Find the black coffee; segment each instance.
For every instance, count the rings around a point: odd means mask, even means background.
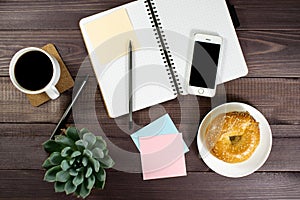
[[[15,77],[20,86],[28,90],[34,91],[42,89],[49,83],[52,78],[53,74],[53,68],[52,63],[48,56],[41,52],[37,51],[31,51],[22,55],[18,60],[15,66]]]

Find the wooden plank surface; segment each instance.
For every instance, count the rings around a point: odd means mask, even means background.
[[[5,125],[0,124],[1,135],[0,150],[0,170],[35,169],[40,169],[43,162],[47,156],[42,147],[42,143],[48,140],[55,125],[43,124],[29,124]],[[269,158],[263,167],[258,171],[273,171],[277,172],[282,171],[300,171],[300,134],[299,125],[296,126],[287,125],[283,126],[271,126],[273,133],[273,147]],[[114,124],[109,127],[110,132],[105,132],[105,134],[112,143],[120,148],[132,153],[139,153],[138,152],[131,139],[127,134],[118,129]],[[205,165],[203,161],[199,159],[197,146],[195,142],[193,142],[190,147],[190,152],[186,154],[187,170],[190,172],[202,172],[209,171],[209,168]],[[184,130],[182,130],[183,135],[192,134]],[[293,133],[292,137],[284,133],[289,132]],[[92,130],[93,126],[87,125],[86,127]],[[127,160],[128,163],[133,161]],[[188,123],[185,127],[189,127]],[[193,125],[197,128],[197,124]],[[113,145],[108,147],[113,148]],[[134,155],[139,157],[139,154]]]
[[[108,171],[107,183],[104,191],[93,191],[89,199],[230,199],[300,199],[300,99],[300,0],[250,0],[230,0],[235,6],[242,26],[236,30],[249,68],[249,76],[225,84],[223,100],[227,102],[235,101],[247,103],[255,107],[263,113],[271,125],[273,136],[273,144],[271,154],[264,166],[255,173],[247,177],[236,179],[225,178],[211,171],[199,157],[195,140],[190,147],[190,152],[186,154],[188,176],[184,177],[151,181],[142,181],[142,175],[120,172],[113,169]],[[8,67],[11,58],[16,51],[24,47],[33,46],[39,47],[50,42],[55,44],[72,75],[75,78],[84,59],[86,66],[85,70],[90,71],[90,65],[87,54],[78,25],[79,19],[131,1],[127,0],[114,1],[110,0],[49,0],[10,0],[0,2],[0,151],[0,200],[13,199],[27,200],[32,199],[76,199],[75,197],[54,193],[53,184],[42,181],[44,173],[40,166],[47,155],[40,145],[47,140],[71,99],[72,90],[62,94],[59,99],[49,102],[38,108],[31,107],[25,96],[14,88],[8,77]],[[76,118],[76,125],[96,130],[101,126],[103,132],[113,144],[129,152],[138,153],[127,132],[127,118],[109,119],[98,87],[96,91],[88,89],[86,95],[77,104],[86,110],[81,112],[75,111],[76,117],[70,117],[68,123],[73,124]],[[167,111],[183,135],[195,135],[199,122],[213,106],[209,98],[196,97],[197,107],[193,96],[186,96],[157,106],[134,113],[135,130],[147,124]],[[89,113],[96,111],[97,123],[87,122]],[[222,92],[222,86],[217,89]]]
[[[109,171],[105,190],[94,190],[88,199],[147,199],[151,200],[155,199],[160,200],[173,199],[206,200],[225,199],[245,199],[249,198],[266,200],[267,199],[299,199],[300,193],[299,186],[300,173],[256,173],[240,179],[229,179],[210,172],[204,173],[190,172],[187,177],[181,177],[168,179],[149,181],[142,181],[141,174],[133,174],[118,172],[113,172]],[[0,184],[0,200],[13,199],[27,200],[37,198],[41,200],[68,199],[77,199],[73,196],[66,196],[62,193],[54,193],[53,183],[40,182],[43,177],[43,171],[23,170],[0,170],[0,179],[7,184]],[[16,184],[17,181],[23,184]]]
[[[2,19],[0,22],[0,27],[5,30],[28,29],[30,30],[35,29],[55,29],[55,30],[59,29],[63,30],[68,29],[78,29],[78,24],[80,19],[123,4],[132,1],[130,0],[121,0],[117,1],[103,0],[104,1],[91,0],[87,1],[83,0],[74,0],[62,1],[58,0],[48,1],[33,1],[28,0],[22,1],[22,5],[17,1],[2,1],[0,5],[0,18]]]
[[[78,29],[78,23],[81,18],[88,16],[131,1],[130,0],[112,1],[106,0],[102,1],[90,0],[74,0],[62,1],[56,0],[48,2],[44,1],[25,0],[21,7],[16,1],[2,1],[0,5],[0,27],[5,30],[28,29]],[[297,0],[291,1],[285,1],[281,2],[277,0],[275,1],[270,0],[262,1],[257,0],[245,1],[240,1],[236,0],[231,2],[236,6],[237,13],[241,22],[241,26],[240,29],[255,30],[268,30],[279,29],[283,30],[300,28],[300,5]],[[263,15],[259,15],[258,13],[263,13]]]
[[[59,52],[67,67],[73,76],[76,76],[78,69],[83,61],[87,56],[87,54],[81,34],[79,30],[71,30],[73,31],[66,30],[58,31],[46,30],[40,31],[42,30],[31,31],[33,30],[17,31],[11,31],[0,31],[0,52],[1,50],[0,59],[0,76],[8,76],[8,69],[9,63],[12,57],[19,49],[24,48],[30,46],[41,47],[48,43],[53,43],[57,48]]]
[[[299,108],[300,104],[299,92],[300,84],[300,79],[282,78],[242,78],[225,84],[225,89],[218,94],[228,102],[236,101],[239,102],[244,102],[254,106],[264,114],[270,124],[299,124],[300,114],[299,110],[294,108]],[[34,107],[29,104],[25,95],[14,88],[8,77],[0,77],[0,104],[2,115],[0,115],[0,122],[24,122],[57,123],[62,115],[71,99],[71,91],[62,94],[60,98],[54,101],[51,101],[39,107]],[[211,108],[211,102],[208,98],[188,96],[183,96],[181,103],[177,99],[170,101],[161,104],[162,108],[171,115],[175,123],[198,123]],[[96,95],[94,95],[95,90],[87,88],[87,94],[83,95],[79,100],[76,108],[80,108],[76,115],[80,122],[77,123],[85,123],[89,119],[88,115],[96,110],[97,117],[100,122],[111,123],[115,124],[115,119],[108,118],[104,103],[101,97],[99,89],[96,89]],[[143,125],[150,122],[148,109],[140,111],[134,113],[134,119],[137,124]],[[127,124],[126,116],[117,119],[119,124]],[[195,101],[199,108],[198,112],[194,109]],[[201,113],[200,116],[195,116],[190,113]],[[160,116],[160,112],[156,111],[156,116]],[[80,112],[83,107],[84,111]]]
[[[299,49],[300,45],[300,35],[299,31],[238,31],[238,34],[242,49],[245,55],[246,61],[248,65],[249,71],[248,77],[300,77],[299,63],[300,55]],[[65,63],[73,76],[76,76],[79,68],[84,60],[88,59],[86,49],[79,30],[62,30],[56,31],[50,30],[10,31],[6,31],[0,30],[0,53],[0,76],[8,76],[8,68],[10,60],[15,52],[24,47],[33,46],[40,47],[50,42],[56,45]],[[84,65],[90,67],[90,64]]]
[[[299,31],[239,31],[237,32],[239,39],[248,66],[249,72],[247,77],[299,77],[300,69],[299,70],[300,54],[300,35]]]

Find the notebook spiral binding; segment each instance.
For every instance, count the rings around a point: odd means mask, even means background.
[[[173,59],[167,42],[166,39],[159,16],[157,13],[156,7],[154,1],[155,0],[146,0],[144,1],[145,5],[154,33],[157,40],[158,46],[159,46],[162,58],[163,58],[167,73],[168,73],[170,81],[174,94],[174,95],[181,94],[182,94],[182,87],[179,81],[178,75],[176,69],[174,65]]]

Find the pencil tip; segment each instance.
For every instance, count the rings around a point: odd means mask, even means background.
[[[132,46],[132,42],[133,41],[129,40],[129,45],[130,49]]]

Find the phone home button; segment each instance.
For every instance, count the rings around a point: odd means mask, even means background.
[[[199,89],[198,92],[199,94],[203,94],[204,93],[204,89]]]

